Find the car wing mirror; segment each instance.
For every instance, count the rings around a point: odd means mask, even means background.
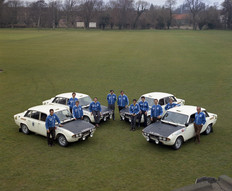
[[[188,127],[189,125],[189,123],[185,123],[185,127]]]

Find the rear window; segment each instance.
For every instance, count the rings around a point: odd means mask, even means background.
[[[67,98],[60,97],[56,97],[52,102],[54,103],[58,103],[63,105],[67,105]]]

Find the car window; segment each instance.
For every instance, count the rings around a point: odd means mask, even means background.
[[[86,96],[86,97],[79,98],[79,103],[81,106],[85,106],[89,105],[92,101],[91,97],[90,96]]]
[[[164,97],[164,103],[165,105],[169,103],[170,97],[166,97],[165,99]]]
[[[161,106],[164,105],[164,99],[160,99],[159,102],[159,103]]]
[[[173,102],[177,102],[176,98],[173,96],[171,96],[173,100]]]
[[[209,115],[207,111],[203,111],[203,112],[207,118],[208,116],[209,118]]]
[[[63,105],[67,105],[67,98],[60,97],[56,97],[52,102],[54,103],[58,103]]]
[[[37,111],[32,111],[31,114],[31,118],[39,120],[40,113]]]
[[[187,115],[174,112],[167,111],[165,115],[163,116],[162,120],[169,122],[178,124],[182,124],[185,125],[186,121],[187,123],[188,117]]]
[[[47,114],[41,113],[40,120],[45,122],[47,117]]]
[[[24,116],[25,117],[31,117],[31,111],[29,109]]]
[[[192,114],[190,117],[189,122],[190,124],[194,122],[195,120],[195,114]]]
[[[147,101],[149,106],[152,107],[154,104],[154,99],[149,97],[145,97],[145,101]],[[142,102],[141,98],[142,97],[140,97],[137,102],[138,104],[141,100]]]

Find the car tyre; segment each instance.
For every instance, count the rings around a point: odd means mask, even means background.
[[[212,131],[212,126],[213,125],[209,124],[206,129],[204,133],[205,135],[209,135]]]
[[[90,123],[90,118],[86,116],[82,119],[85,121],[89,123]]]
[[[57,139],[60,146],[65,147],[68,145],[68,142],[64,135],[60,134],[60,136],[59,134]]]
[[[24,134],[28,135],[30,132],[30,131],[26,125],[24,124],[21,125],[21,130]]]
[[[180,149],[183,143],[183,139],[180,135],[176,140],[173,146],[172,145],[173,149],[177,150]]]

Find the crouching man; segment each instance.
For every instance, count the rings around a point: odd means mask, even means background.
[[[48,146],[52,146],[55,139],[55,129],[56,129],[55,125],[56,121],[57,121],[60,127],[64,126],[60,124],[60,121],[56,114],[54,114],[54,110],[52,109],[51,109],[49,110],[50,114],[51,115],[47,116],[46,120],[46,124],[44,125],[46,125],[47,135]],[[50,136],[51,134],[52,138]]]
[[[133,103],[130,105],[129,112],[132,114],[131,119],[131,130],[135,131],[136,123],[136,122],[140,109],[139,105],[136,103],[138,101],[135,99],[133,99]]]

